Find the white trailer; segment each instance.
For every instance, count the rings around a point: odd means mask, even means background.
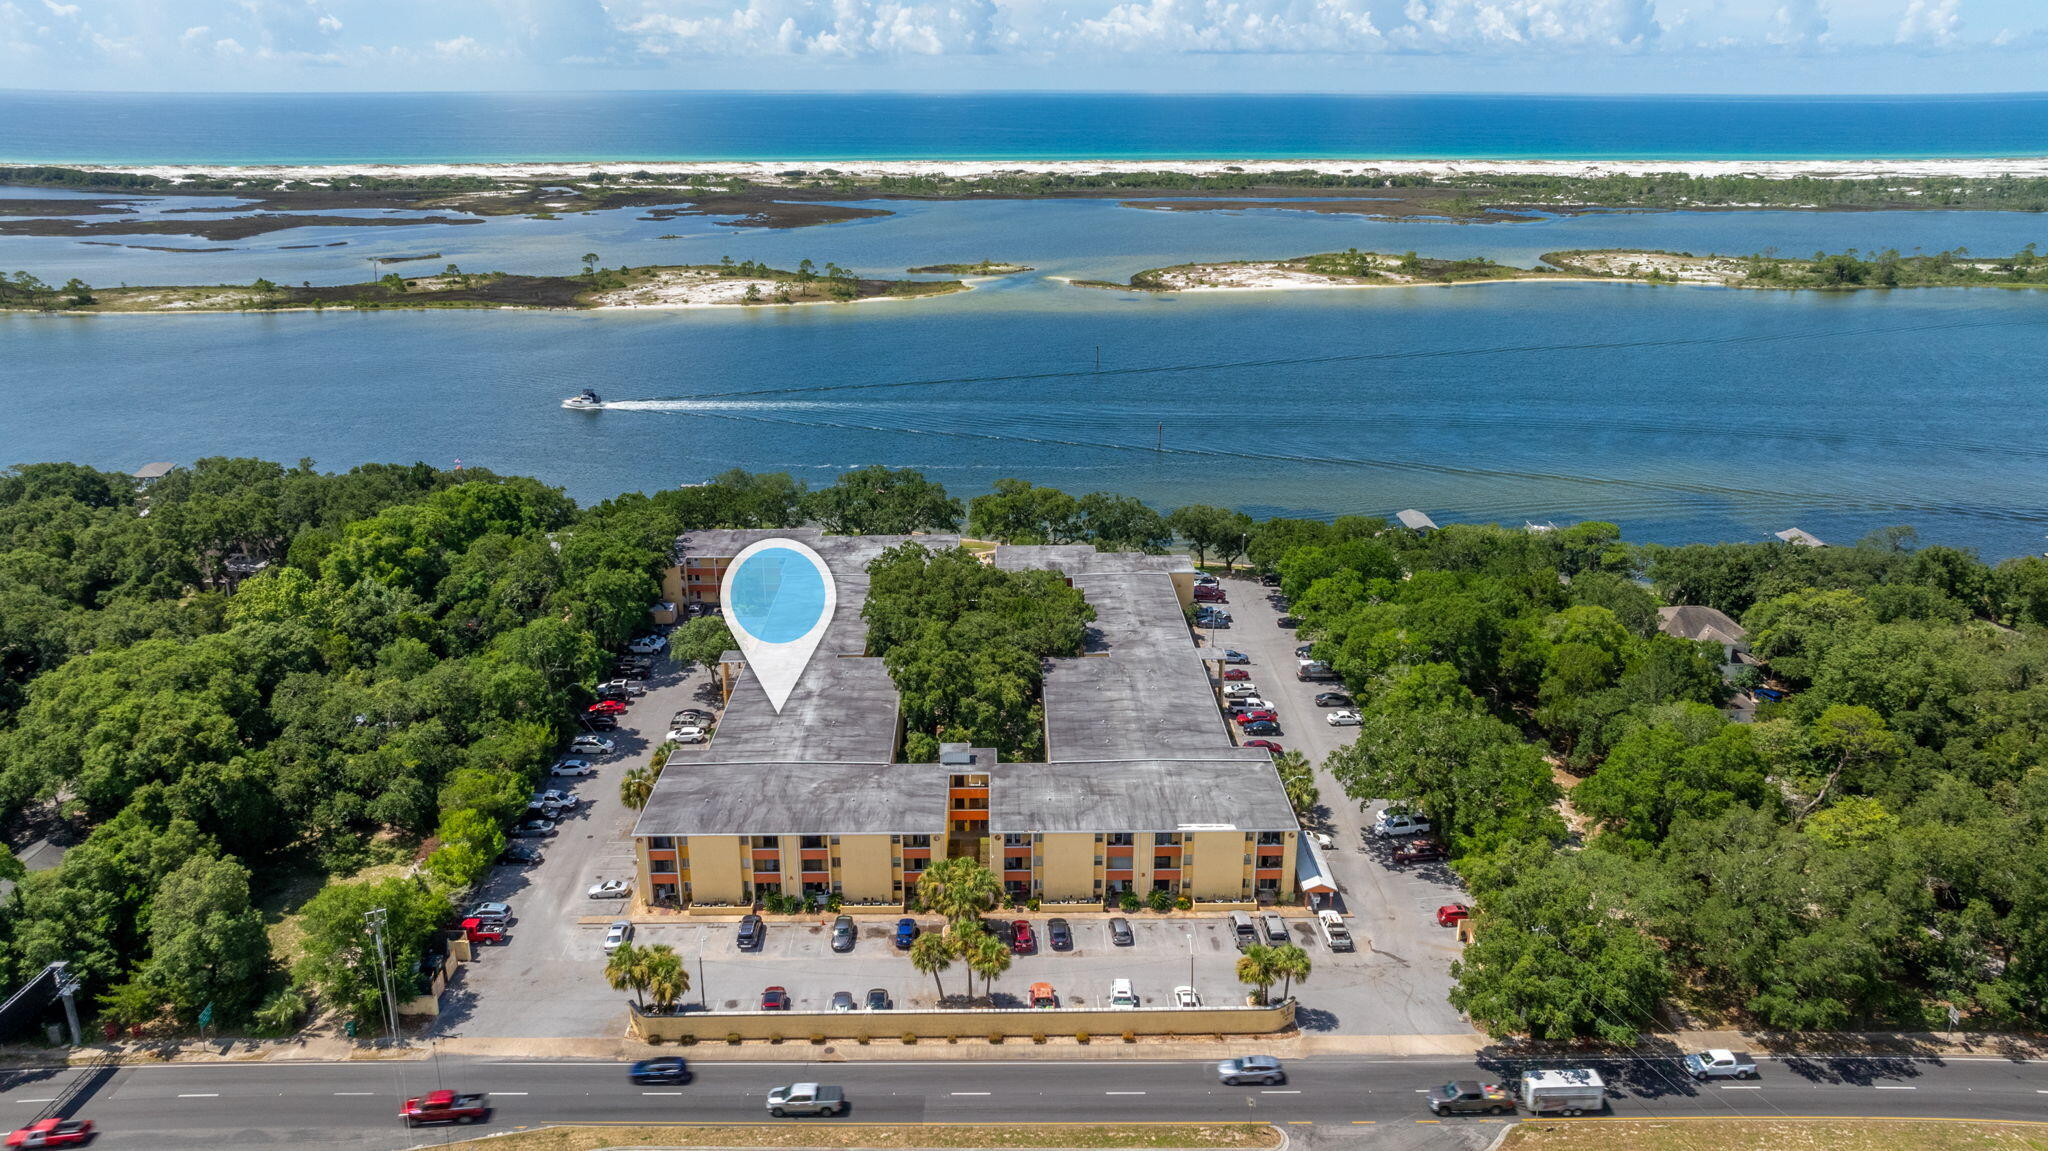
[[[1521,1105],[1533,1114],[1556,1113],[1571,1116],[1586,1112],[1599,1112],[1605,1105],[1604,1080],[1592,1069],[1531,1070],[1522,1080]]]

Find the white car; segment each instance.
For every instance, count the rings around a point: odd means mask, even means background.
[[[709,729],[698,726],[686,726],[671,730],[666,737],[669,742],[692,744],[706,742],[710,736]]]
[[[573,752],[588,754],[611,754],[616,748],[614,741],[592,734],[583,734],[574,738],[569,748]]]
[[[1202,1006],[1201,998],[1193,987],[1184,985],[1174,987],[1173,994],[1175,1005],[1181,1008],[1198,1008]]]
[[[622,899],[629,898],[631,894],[631,886],[626,880],[606,880],[593,885],[588,889],[587,896],[592,899]]]
[[[608,695],[637,696],[646,694],[646,687],[636,682],[624,679],[615,679],[598,684],[594,693],[602,697]]]
[[[611,953],[630,940],[633,934],[633,925],[628,920],[617,920],[612,923],[608,929],[604,940],[603,949],[606,953]]]
[[[1330,713],[1326,717],[1326,722],[1332,727],[1349,726],[1360,726],[1363,718],[1359,712],[1350,710],[1342,710]]]
[[[1256,685],[1248,681],[1238,681],[1226,684],[1223,689],[1223,695],[1227,697],[1237,697],[1257,695]]]
[[[628,643],[628,650],[638,654],[656,654],[665,650],[668,642],[665,636],[657,634],[638,638]]]
[[[1385,838],[1425,834],[1432,830],[1432,825],[1426,816],[1394,808],[1389,808],[1379,813],[1374,822],[1372,830],[1375,835]]]
[[[575,795],[555,789],[533,793],[530,803],[561,808],[574,808],[581,802]]]
[[[1129,979],[1120,978],[1113,980],[1109,998],[1109,1007],[1113,1009],[1135,1009],[1140,1006],[1140,1002]]]
[[[551,774],[560,777],[582,777],[596,774],[596,769],[585,760],[577,759],[565,759],[555,763],[551,769]]]

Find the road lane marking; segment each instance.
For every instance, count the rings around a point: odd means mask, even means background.
[[[1141,1096],[1147,1094],[1145,1091],[1107,1091],[1103,1094],[1113,1096],[1125,1095],[1134,1096]]]
[[[176,1097],[181,1098],[214,1098],[219,1097],[219,1093],[181,1093]]]
[[[956,1091],[949,1093],[954,1096],[987,1096],[992,1093],[985,1091]]]
[[[642,1096],[679,1096],[683,1094],[681,1091],[641,1091]]]
[[[41,1103],[54,1102],[56,1097],[49,1097],[45,1098],[25,1098],[12,1100],[13,1102],[30,1103]]]
[[[1874,1085],[1874,1089],[1881,1090],[1916,1090],[1916,1086],[1906,1085]]]
[[[1722,1085],[1720,1089],[1727,1090],[1761,1090],[1761,1085]]]
[[[375,1092],[334,1092],[334,1096],[373,1096]]]
[[[1300,1089],[1279,1090],[1267,1089],[1260,1092],[1262,1094],[1280,1094],[1297,1095],[1302,1093]]]
[[[491,1094],[506,1096],[526,1096],[530,1093],[523,1091],[498,1091]]]
[[[1352,1125],[1375,1125],[1377,1121],[1350,1121]]]

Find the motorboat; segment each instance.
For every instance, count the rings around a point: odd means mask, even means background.
[[[592,389],[584,388],[578,394],[563,400],[561,406],[566,409],[595,411],[604,408],[603,400]]]

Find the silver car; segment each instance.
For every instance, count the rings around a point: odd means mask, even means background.
[[[1273,1085],[1285,1083],[1286,1073],[1280,1061],[1273,1057],[1260,1055],[1253,1055],[1222,1061],[1216,1066],[1220,1083],[1234,1086],[1243,1083],[1255,1083]]]

